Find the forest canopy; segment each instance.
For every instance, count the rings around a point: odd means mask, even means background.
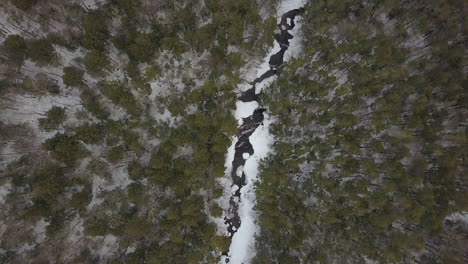
[[[0,238],[0,263],[145,263],[152,264],[233,263],[232,250],[247,245],[245,264],[271,264],[412,263],[423,264],[468,263],[467,95],[467,4],[460,0],[407,1],[403,0],[175,0],[6,0],[0,2]]]

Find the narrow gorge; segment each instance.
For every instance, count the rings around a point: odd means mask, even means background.
[[[254,245],[256,224],[253,215],[255,200],[254,184],[257,178],[259,161],[267,155],[271,140],[265,118],[266,110],[258,105],[259,95],[263,89],[267,87],[279,73],[284,61],[288,59],[285,55],[289,48],[294,37],[291,33],[296,26],[295,19],[304,12],[304,8],[288,8],[289,11],[282,14],[275,35],[275,47],[268,57],[268,68],[258,72],[262,73],[251,82],[243,85],[250,87],[238,97],[236,116],[239,122],[238,136],[234,143],[234,154],[232,159],[230,176],[232,177],[233,186],[230,197],[228,214],[224,219],[231,242],[230,250],[224,254],[224,263],[244,263],[250,259],[249,252]],[[250,116],[244,117],[246,112],[250,112]]]

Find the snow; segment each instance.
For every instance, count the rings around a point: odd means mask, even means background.
[[[136,251],[136,247],[134,246],[131,246],[127,247],[127,248],[125,252],[125,254],[129,254],[132,253]]]
[[[246,161],[245,166],[237,168],[236,175],[238,176],[244,173],[246,177],[246,185],[240,190],[239,215],[241,219],[241,224],[238,230],[233,236],[229,251],[228,256],[223,256],[221,263],[225,263],[227,257],[232,264],[250,263],[255,254],[255,238],[259,228],[256,222],[257,217],[254,208],[256,201],[254,186],[258,179],[259,165],[261,160],[267,157],[274,140],[272,136],[269,132],[269,126],[274,120],[265,112],[263,124],[259,126],[249,138],[255,153],[251,156],[247,153],[243,153],[243,157]],[[245,82],[238,85],[238,91],[245,91],[251,82],[266,72],[270,69],[269,62],[270,57],[280,51],[280,45],[275,41],[274,45],[264,59],[256,67],[249,67],[247,66],[243,69]],[[301,51],[301,40],[299,23],[297,23],[291,33],[295,37],[290,41],[290,45],[284,56],[285,61],[298,55]],[[236,105],[235,117],[242,126],[242,119],[252,115],[255,109],[259,106],[257,102],[250,102],[246,103],[238,101]],[[290,0],[281,2],[277,11],[277,19],[279,23],[281,19],[281,15],[290,10],[300,8],[304,6],[306,0]],[[236,143],[235,139],[228,151],[226,159],[226,175],[230,175],[232,161],[234,157],[234,147]],[[270,85],[275,80],[274,76],[256,85],[255,92],[257,94]],[[296,16],[296,22],[300,22],[300,17]]]
[[[232,144],[228,149],[226,157],[225,168],[226,168],[225,173],[225,175],[230,175],[232,168],[232,161],[234,160],[235,152],[235,145],[237,144],[238,140],[238,138],[236,137],[231,137],[231,140]],[[232,185],[229,185],[229,189],[230,187]],[[228,177],[229,179],[231,178],[229,177]]]
[[[223,195],[219,198],[214,201],[224,210],[222,211],[227,212],[230,206],[229,201],[233,191],[234,192],[237,190],[237,186],[234,186],[236,189],[232,191],[233,185],[232,178],[230,177],[232,168],[232,162],[234,158],[235,152],[235,145],[238,140],[235,136],[231,138],[232,145],[228,149],[226,156],[225,167],[226,169],[224,174],[228,176],[218,178],[217,180],[220,185],[224,190]],[[223,219],[225,215],[223,213],[223,217],[219,218],[210,217],[210,220],[216,224],[217,228],[217,235],[228,235],[226,226]]]
[[[238,264],[243,263],[250,263],[250,260],[255,256],[255,236],[258,232],[259,228],[256,222],[257,215],[253,209],[257,200],[256,199],[254,185],[258,178],[258,173],[260,161],[268,156],[271,147],[274,141],[273,137],[269,132],[269,127],[273,120],[265,113],[264,125],[259,126],[249,139],[255,152],[246,162],[244,168],[244,172],[246,176],[246,184],[241,190],[241,202],[239,206],[239,213],[242,223],[238,230],[233,236],[230,248],[230,263]]]
[[[11,185],[9,182],[8,184],[0,185],[0,202],[1,204],[5,203],[5,199],[7,195],[8,195],[10,191]]]
[[[94,9],[100,8],[98,7],[107,1],[97,0],[82,0],[82,2],[80,3],[83,8],[91,10],[96,10]]]
[[[243,167],[244,166],[239,166],[236,170],[236,174],[238,177],[242,177]]]
[[[37,221],[35,225],[33,230],[35,238],[35,242],[38,243],[39,243],[43,242],[46,238],[46,228],[49,224],[49,222],[45,221],[43,217],[41,220]]]
[[[464,213],[463,211],[461,212],[454,213],[446,217],[446,219],[452,221],[456,222],[459,221],[464,223],[464,224],[468,225],[468,212],[465,211]]]
[[[252,82],[257,78],[270,69],[269,62],[270,57],[280,51],[281,49],[280,45],[275,41],[273,46],[265,57],[263,61],[256,67],[252,68],[254,69],[249,69],[249,73],[247,77],[248,82]]]
[[[71,221],[70,226],[71,227],[68,233],[67,240],[71,245],[73,245],[77,243],[83,238],[84,234],[84,220],[79,217],[77,217]]]
[[[293,57],[297,57],[301,50],[301,46],[302,38],[300,32],[300,23],[302,18],[299,16],[295,16],[295,27],[289,32],[295,37],[290,40],[290,44],[288,49],[285,53],[284,58],[285,61]],[[252,69],[249,69],[249,72],[247,76],[247,80],[251,82],[256,78],[261,76],[264,73],[270,69],[269,62],[270,57],[280,51],[281,49],[280,45],[275,41],[273,46],[265,57],[263,61],[256,67]],[[303,7],[307,1],[304,0],[289,0],[280,2],[277,12],[277,20],[280,24],[282,14],[293,9],[297,9]],[[261,90],[271,84],[273,78],[268,78],[270,79],[264,81],[264,82],[268,81],[268,83],[262,84],[257,85],[256,90],[256,94],[260,93]]]
[[[15,8],[10,8],[7,6],[2,6],[0,13],[0,30],[3,34],[0,34],[0,40],[3,41],[3,37],[7,35],[21,35],[28,38],[36,38],[45,37],[45,34],[41,27],[41,25],[30,16],[26,16],[19,11]],[[2,1],[2,5],[5,1]]]
[[[20,247],[15,250],[18,255],[20,255],[33,249],[34,248],[34,244],[26,243],[24,244]]]
[[[263,89],[270,86],[273,82],[274,81],[275,81],[277,77],[275,76],[273,76],[269,78],[264,80],[264,81],[256,85],[255,90],[255,94],[260,94]]]
[[[252,115],[255,109],[259,107],[258,103],[254,101],[252,102],[246,102],[238,101],[236,104],[235,118],[238,120],[239,125],[242,125],[243,121],[242,118],[246,118]]]
[[[43,118],[45,113],[52,108],[52,106],[66,107],[67,115],[71,121],[74,113],[82,109],[82,105],[77,100],[75,95],[59,96],[33,97],[29,97],[18,95],[14,98],[14,107],[4,109],[0,119],[6,123],[17,123],[17,121],[21,121],[23,123],[28,123],[36,127],[38,126],[38,118]]]
[[[277,16],[281,17],[281,15],[291,10],[296,9],[302,8],[306,4],[306,0],[285,0],[280,2],[278,8],[277,12]],[[297,23],[297,18],[299,17],[296,17],[296,25]]]
[[[153,118],[154,116],[156,120],[167,122],[168,124],[173,125],[175,119],[172,115],[170,111],[165,108],[163,113],[161,114],[153,113]]]
[[[92,195],[93,195],[91,202],[88,204],[87,209],[92,209],[96,205],[102,204],[103,200],[100,196],[101,192],[108,192],[118,188],[124,189],[133,181],[129,179],[128,174],[125,167],[120,166],[113,168],[111,172],[112,176],[111,183],[107,180],[97,176],[93,177]]]
[[[104,239],[101,244],[101,248],[98,251],[98,253],[101,258],[101,259],[105,259],[105,258],[113,255],[113,251],[114,252],[118,250],[119,243],[119,239],[115,236],[111,235],[107,235]]]

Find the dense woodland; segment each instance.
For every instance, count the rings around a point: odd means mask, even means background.
[[[273,114],[276,121],[271,129],[275,137],[274,154],[264,162],[260,181],[257,186],[259,221],[262,230],[257,240],[257,256],[254,263],[365,263],[370,260],[374,263],[468,263],[466,213],[468,209],[467,134],[466,24],[465,19],[468,14],[465,2],[456,0],[444,1],[323,1],[317,0],[308,2],[302,26],[304,38],[302,55],[283,68],[279,78],[262,96],[263,105]],[[462,222],[456,215],[466,215]]]
[[[241,79],[240,67],[247,61],[262,57],[273,41],[275,1],[129,1],[123,0],[101,1],[13,0],[0,3],[2,21],[1,70],[0,177],[2,188],[0,222],[0,263],[216,263],[229,246],[229,238],[215,224],[222,221],[223,210],[216,199],[222,196],[225,190],[217,180],[225,175],[225,154],[237,129],[237,123],[232,114],[236,99],[234,90]]]
[[[219,226],[227,209],[222,201],[230,187],[222,185],[226,174],[226,153],[238,131],[238,124],[234,116],[239,84],[245,81],[245,68],[263,58],[273,43],[278,0],[111,0],[107,1],[39,0],[5,0],[0,2],[0,238],[0,263],[219,263],[221,255],[229,249],[230,239]],[[468,263],[468,245],[467,113],[467,7],[463,0],[404,1],[400,0],[310,0],[301,19],[302,53],[282,67],[275,82],[261,93],[261,104],[274,120],[270,130],[275,139],[271,156],[262,163],[260,179],[256,186],[259,232],[253,264],[328,263]]]

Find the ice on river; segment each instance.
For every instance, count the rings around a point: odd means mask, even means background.
[[[254,154],[250,156],[243,152],[243,158],[247,160],[243,168],[246,179],[246,184],[240,191],[240,199],[238,212],[241,220],[241,224],[239,228],[232,238],[228,256],[223,256],[221,263],[225,263],[227,257],[230,263],[235,264],[245,264],[250,263],[255,254],[255,241],[256,235],[259,231],[259,227],[256,222],[257,220],[257,215],[254,207],[256,203],[256,199],[254,185],[258,178],[259,166],[261,160],[267,157],[274,141],[272,136],[269,132],[269,127],[272,122],[272,118],[265,111],[263,124],[258,127],[250,137],[249,140],[254,150]],[[275,40],[274,45],[263,61],[246,75],[247,82],[252,82],[270,69],[269,62],[270,57],[280,51],[280,45]],[[299,32],[299,26],[300,17],[296,16],[296,27],[290,32],[294,37],[291,41],[289,47],[284,56],[285,61],[298,54],[301,48],[301,39]],[[242,119],[252,115],[255,109],[259,106],[257,102],[250,102],[246,103],[237,101],[235,116],[241,126],[242,124]],[[278,23],[281,19],[281,15],[291,10],[300,8],[304,6],[306,0],[286,0],[279,3],[278,14]],[[256,85],[256,91],[257,95],[262,89],[266,89],[275,78],[270,78]],[[228,152],[227,161],[228,169],[234,157],[234,142]],[[238,87],[243,91],[247,87],[246,82]],[[242,169],[236,171],[236,175],[242,175]]]
[[[255,254],[255,237],[259,230],[259,228],[256,222],[257,217],[254,208],[256,200],[254,185],[258,178],[258,173],[260,161],[268,156],[270,148],[274,141],[272,136],[269,132],[269,126],[272,122],[272,118],[265,114],[264,124],[258,127],[249,139],[255,151],[255,153],[247,159],[244,168],[244,172],[246,176],[246,184],[241,190],[241,201],[239,205],[239,215],[241,219],[241,225],[238,230],[233,236],[229,252],[230,252],[230,263],[236,264],[249,263]]]

